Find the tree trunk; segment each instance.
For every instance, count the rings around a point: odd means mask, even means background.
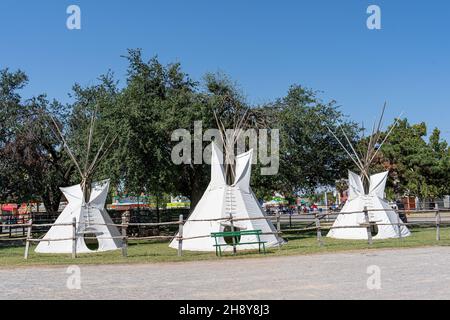
[[[62,196],[60,192],[56,195],[52,192],[47,192],[41,196],[42,202],[43,203],[46,210],[47,214],[56,215],[58,215],[58,211],[60,202]]]
[[[191,212],[193,211],[200,200],[202,196],[204,191],[200,191],[199,189],[193,189],[191,193],[191,206],[190,210]]]
[[[62,196],[62,192],[60,191],[59,186],[54,186],[48,185],[42,188],[44,191],[41,197],[43,203],[47,213],[53,215],[58,215],[59,206],[61,201]],[[75,168],[72,163],[65,171],[59,170],[62,174],[62,182],[61,180],[62,185],[66,185],[70,182],[70,178]]]
[[[189,176],[189,179],[187,187],[190,190],[184,194],[189,196],[191,202],[190,211],[191,212],[193,211],[203,195],[207,186],[209,182],[209,174],[205,171],[203,167],[199,166],[191,166],[188,172]]]

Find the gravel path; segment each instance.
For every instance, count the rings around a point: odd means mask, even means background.
[[[343,253],[319,255],[233,260],[135,265],[80,266],[81,289],[68,289],[67,282],[77,287],[76,277],[67,273],[67,267],[40,267],[0,269],[0,299],[202,299],[446,299],[450,298],[450,247],[431,247],[429,248]],[[368,281],[375,289],[368,289]],[[379,283],[382,289],[376,288]],[[377,277],[379,270],[379,282]]]

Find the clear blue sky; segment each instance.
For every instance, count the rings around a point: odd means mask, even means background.
[[[98,76],[111,68],[119,79],[124,79],[126,64],[122,56],[128,48],[143,48],[146,58],[157,54],[164,63],[178,61],[194,79],[200,79],[205,72],[222,70],[238,82],[252,103],[261,103],[284,95],[291,84],[297,83],[322,91],[322,98],[337,100],[343,111],[354,119],[368,124],[375,120],[384,101],[388,101],[391,119],[403,110],[412,122],[424,121],[441,129],[445,137],[450,141],[450,40],[450,0],[422,1],[309,0],[277,1],[249,0],[245,1],[229,0],[128,1],[84,0],[80,1],[50,0],[32,1],[0,0],[0,28],[2,32],[0,52],[0,68],[23,69],[30,77],[30,85],[23,94],[30,95],[45,92],[52,98],[69,102],[68,93],[73,83],[93,84]],[[369,4],[378,4],[382,11],[382,31],[373,31],[366,29],[366,10]],[[66,7],[71,4],[79,5],[82,13],[82,29],[70,31],[66,27]]]

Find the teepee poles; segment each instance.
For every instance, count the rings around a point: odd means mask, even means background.
[[[74,163],[82,178],[83,176],[83,172],[80,167],[68,144],[63,135],[55,119],[51,116],[51,120],[53,121],[54,125],[55,126],[60,137],[63,143],[63,145],[69,155],[69,156]]]
[[[236,173],[235,172],[234,148],[237,142],[242,134],[242,129],[244,125],[248,118],[248,113],[249,109],[246,109],[242,116],[235,115],[233,121],[234,122],[231,136],[227,135],[227,131],[224,124],[218,116],[216,110],[213,110],[214,115],[219,131],[223,143],[225,154],[225,175],[229,183],[232,184]]]
[[[215,110],[213,112],[214,114],[221,138],[223,147],[224,147],[225,159],[221,159],[226,162],[224,164],[225,170],[225,174],[226,180],[229,176],[229,171],[231,168],[232,174],[233,176],[234,174],[234,168],[228,165],[231,163],[231,158],[230,160],[231,154],[227,141],[228,141],[226,134],[226,130],[223,124],[223,123],[218,117]]]
[[[327,126],[327,128],[329,131],[340,145],[342,148],[347,154],[350,158],[361,171],[362,169],[362,168],[358,162],[351,153],[344,145],[341,141],[331,129],[331,128]]]
[[[87,173],[90,174],[91,174],[95,171],[98,166],[98,164],[102,162],[102,161],[106,156],[109,152],[109,151],[112,147],[116,141],[118,137],[118,133],[111,141],[109,145],[106,148],[100,157],[96,156],[93,161],[90,168]],[[102,144],[102,146],[103,146],[109,136],[108,134],[107,136]]]
[[[94,130],[94,124],[97,111],[97,104],[95,110],[93,113],[92,112],[90,126],[89,131],[87,149],[85,163],[84,170],[86,173],[87,169],[89,160],[90,152],[92,141]]]
[[[369,143],[367,149],[364,161],[365,165],[366,163],[366,166],[370,158],[371,154],[371,147],[374,142],[375,134],[375,122],[372,129],[372,132],[369,139]],[[368,170],[368,168],[366,167],[365,166],[364,171]]]
[[[341,124],[339,124],[339,128],[342,132],[349,147],[346,147],[344,143],[337,136],[330,127],[327,126],[327,128],[343,149],[359,169],[363,178],[363,184],[366,192],[368,192],[368,186],[370,182],[370,167],[381,148],[385,143],[397,125],[403,113],[396,119],[394,124],[381,142],[380,141],[382,134],[383,134],[382,127],[386,109],[386,103],[384,103],[379,121],[374,123],[371,135],[367,146],[367,150],[363,156],[359,155]]]
[[[382,133],[381,129],[386,108],[386,101],[383,106],[380,118],[377,126],[375,122],[374,124],[372,134],[370,138],[369,143],[367,150],[365,162],[365,170],[368,174],[369,172],[370,165],[373,160],[371,160],[376,146],[377,145]]]
[[[392,133],[394,129],[395,129],[399,122],[399,121],[403,114],[403,111],[396,120],[394,124],[386,136],[377,149],[373,156],[370,160],[371,163],[375,158],[381,148],[385,143]]]
[[[116,140],[118,135],[111,141],[105,149],[105,146],[110,136],[109,132],[102,142],[96,154],[91,162],[89,162],[90,158],[90,155],[93,143],[93,139],[98,110],[98,105],[96,105],[91,117],[88,132],[88,137],[86,151],[86,157],[85,155],[83,170],[82,170],[79,162],[74,155],[63,134],[56,120],[51,115],[51,119],[64,146],[71,159],[75,165],[80,175],[81,179],[81,183],[80,183],[83,193],[84,199],[86,202],[89,201],[90,195],[90,183],[91,178],[99,164],[103,159],[106,155]]]
[[[362,170],[365,177],[368,178],[368,174],[367,173],[365,169],[364,171],[364,165],[361,159],[353,146],[353,145],[348,137],[348,136],[345,132],[341,124],[340,127],[345,138],[350,147],[354,154],[356,159],[358,162],[361,168],[363,168],[363,170]]]

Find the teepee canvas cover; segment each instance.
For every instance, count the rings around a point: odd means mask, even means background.
[[[197,220],[212,220],[232,217],[236,219],[243,218],[266,217],[250,187],[251,168],[252,156],[253,151],[251,150],[236,157],[236,161],[235,180],[233,185],[227,185],[223,165],[223,154],[216,144],[212,142],[211,175],[211,180],[203,196],[186,222],[183,228],[183,238],[206,236],[202,238],[183,240],[183,249],[194,251],[215,251],[215,240],[208,235],[213,232],[223,232],[226,227],[231,225],[224,220],[210,221],[194,221]],[[261,219],[256,220],[240,220],[233,223],[235,229],[244,230],[262,230],[263,233],[273,233],[277,231],[269,220]],[[274,234],[261,235],[261,241],[266,241],[266,247],[280,246],[282,240]],[[253,242],[257,240],[255,236],[242,236],[239,242]],[[239,245],[238,249],[258,249],[258,244],[254,245]],[[175,238],[170,245],[171,248],[178,248],[178,240]],[[232,247],[224,247],[224,250],[233,250]],[[220,239],[221,243],[225,243],[225,239]]]
[[[403,222],[399,218],[397,213],[392,209],[384,199],[384,193],[388,172],[378,174],[370,176],[370,182],[369,193],[365,194],[362,180],[360,176],[352,172],[349,172],[349,199],[341,211],[332,227],[355,227],[365,223],[364,207],[368,208],[369,221],[377,225],[378,232],[372,239],[382,239],[393,238],[406,237],[411,234],[405,225],[395,225]],[[327,236],[332,238],[343,239],[368,239],[367,228],[340,228],[338,229],[331,229]],[[396,224],[394,225],[384,225],[386,224]]]
[[[55,224],[71,224],[74,217],[76,220],[76,249],[77,253],[85,253],[92,252],[86,245],[84,236],[92,237],[95,235],[98,242],[98,251],[106,251],[118,249],[122,247],[122,241],[118,229],[114,226],[104,224],[114,224],[104,208],[109,188],[109,180],[104,181],[92,184],[90,198],[87,203],[84,199],[83,192],[80,184],[73,186],[61,189],[67,200],[68,204],[55,222]],[[37,247],[35,251],[39,253],[72,253],[72,237],[73,229],[71,225],[60,226],[56,225],[51,228]],[[70,239],[59,241],[45,241],[45,239]]]

